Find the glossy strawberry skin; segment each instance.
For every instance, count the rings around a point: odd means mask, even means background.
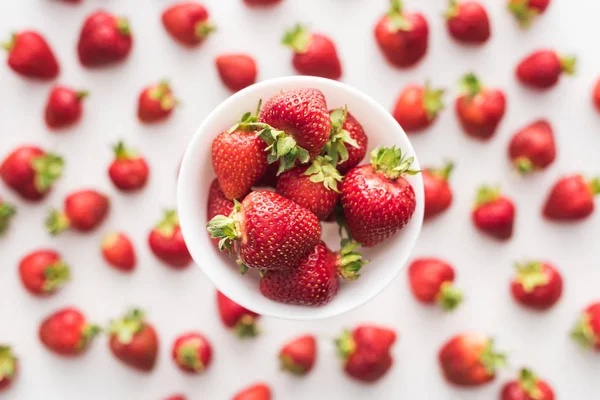
[[[52,50],[44,38],[38,33],[34,31],[24,31],[14,35],[10,44],[8,60],[7,61],[9,67],[19,74],[26,77],[44,80],[50,80],[56,78],[61,70]]]
[[[161,232],[160,229],[153,229],[148,236],[148,240],[149,246],[153,254],[167,265],[176,269],[181,269],[187,267],[193,261],[185,242],[179,225],[178,224],[169,232]]]
[[[104,11],[97,11],[89,15],[84,22],[79,38],[77,47],[80,63],[85,67],[92,68],[110,65],[125,59],[131,51],[133,40],[127,21]]]
[[[509,156],[520,172],[526,173],[532,170],[541,170],[546,168],[553,163],[556,157],[556,146],[554,138],[553,129],[547,121],[543,120],[538,120],[515,133],[510,142],[509,147]]]
[[[68,127],[73,125],[80,120],[82,113],[82,100],[87,94],[87,92],[77,92],[69,88],[62,86],[56,86],[50,92],[45,110],[45,121],[47,126],[52,129],[58,129]]]
[[[173,345],[171,353],[171,356],[178,368],[187,373],[193,374],[202,372],[208,368],[212,361],[212,346],[205,336],[196,332],[190,332],[178,336]],[[190,363],[189,359],[190,357],[196,361]],[[193,355],[189,355],[190,351]],[[196,363],[198,365],[190,365]]]
[[[315,337],[312,335],[304,335],[286,343],[280,351],[279,356],[282,368],[291,372],[296,375],[305,375],[311,371],[315,363],[316,359],[317,345]]]
[[[397,100],[392,113],[395,119],[407,133],[414,133],[422,131],[432,125],[435,121],[437,116],[429,116],[424,104],[425,87],[418,85],[409,85],[403,89]]]
[[[203,5],[196,2],[180,2],[166,9],[162,15],[162,23],[166,30],[172,38],[181,44],[192,47],[201,44],[211,32],[211,28],[208,22],[209,14],[207,10]],[[204,25],[207,27],[205,34],[198,34],[197,28]]]
[[[234,208],[234,202],[226,198],[220,187],[217,178],[211,184],[209,191],[208,199],[207,204],[207,221],[209,221],[213,218],[218,215],[223,215],[227,216],[231,214]],[[219,239],[211,239],[212,242],[218,250]]]
[[[552,188],[550,193],[547,198],[543,210],[543,215],[548,219],[558,221],[578,221],[586,219],[593,214],[595,208],[594,199],[594,193],[590,187],[590,185],[582,175],[572,175],[561,178],[557,181]]]
[[[500,396],[500,400],[554,400],[555,398],[554,393],[551,387],[545,382],[541,380],[537,381],[536,389],[539,394],[536,398],[533,398],[526,392],[518,381],[511,381],[506,383],[503,387]]]
[[[463,94],[456,101],[456,112],[463,129],[469,136],[479,139],[486,140],[490,139],[494,134],[505,113],[506,105],[506,98],[503,92],[497,89],[483,88],[481,92],[473,97]]]
[[[473,222],[479,230],[496,238],[502,240],[506,240],[512,237],[516,209],[513,203],[510,199],[501,196],[495,200],[480,206],[473,210],[472,215]]]
[[[348,160],[338,162],[337,167],[338,171],[343,175],[359,164],[365,156],[368,145],[368,138],[362,126],[356,118],[349,112],[348,113],[345,120],[342,129],[347,131],[350,135],[350,138],[356,141],[358,148],[350,145],[345,145],[348,152]]]
[[[455,13],[449,16],[446,23],[448,31],[453,38],[460,42],[468,44],[483,44],[491,37],[491,29],[488,15],[486,10],[483,5],[475,1],[464,1],[457,4]]]
[[[99,226],[104,220],[108,214],[110,206],[110,200],[103,194],[94,190],[82,190],[68,195],[64,202],[64,212],[69,221],[71,227],[76,230],[84,232],[88,232],[93,230]]]
[[[447,341],[439,351],[438,358],[443,373],[447,381],[455,385],[464,387],[477,386],[490,382],[495,379],[495,374],[489,372],[481,362],[480,358],[489,339],[483,335],[475,334],[461,334],[454,337]]]
[[[595,85],[593,91],[592,98],[593,104],[595,108],[599,113],[600,111],[600,78]]]
[[[295,52],[292,60],[294,67],[300,74],[320,77],[337,80],[342,77],[342,67],[335,44],[331,39],[324,35],[316,33],[311,33],[310,40],[307,48],[303,53]]]
[[[236,92],[245,88],[255,83],[257,76],[257,66],[255,61],[251,56],[244,54],[222,54],[216,58],[215,62],[220,77],[225,86],[233,92]]]
[[[532,53],[519,63],[516,69],[516,75],[519,81],[526,86],[536,89],[547,89],[556,85],[563,71],[563,67],[560,58],[556,52],[551,50],[540,50]]]
[[[359,325],[351,332],[350,336],[354,346],[351,352],[345,354],[344,367],[345,372],[351,377],[357,380],[365,382],[374,382],[382,378],[389,370],[392,367],[393,359],[390,353],[391,346],[395,343],[397,335],[394,330],[382,327],[371,325]]]
[[[102,253],[103,257],[108,264],[117,269],[124,272],[130,272],[134,270],[136,265],[136,258],[135,250],[131,241],[124,233],[113,233],[106,236],[105,237],[102,244]]]
[[[270,388],[266,384],[258,383],[260,384],[255,384],[241,391],[234,396],[232,400],[271,400],[272,396]]]
[[[236,303],[217,290],[217,304],[220,318],[225,326],[229,328],[234,328],[244,319],[256,320],[261,316],[253,311],[251,311]]]
[[[436,302],[442,286],[446,282],[452,283],[455,279],[455,272],[453,267],[445,261],[434,258],[420,258],[413,261],[409,266],[408,272],[410,288],[415,297],[422,303],[430,304]]]
[[[44,320],[40,326],[39,331],[39,336],[42,343],[51,351],[57,354],[65,356],[75,356],[81,354],[87,349],[89,342],[89,337],[86,338],[86,328],[89,326],[85,317],[80,311],[74,308],[65,308],[54,313]]]
[[[120,190],[124,192],[132,192],[137,191],[145,187],[147,183],[150,169],[145,159],[140,156],[135,156],[121,159],[115,158],[109,167],[108,174],[114,185]]]
[[[563,281],[561,275],[555,267],[548,263],[542,263],[542,272],[546,277],[547,281],[545,284],[537,286],[530,291],[527,291],[521,282],[516,277],[511,283],[511,292],[514,299],[522,305],[537,310],[547,310],[557,303],[562,294],[563,288]]]
[[[177,103],[168,84],[164,83],[161,83],[152,85],[143,89],[138,98],[138,106],[137,115],[140,122],[150,124],[161,122],[169,118],[173,111]],[[161,90],[159,97],[155,96],[154,94],[156,90]]]
[[[48,286],[51,278],[47,276],[49,269],[60,267],[64,265],[60,254],[52,250],[37,250],[26,255],[19,263],[19,274],[24,287],[30,293],[37,296],[46,296],[54,293],[61,287],[58,285]]]
[[[396,30],[390,26],[390,20],[388,16],[383,16],[378,22],[375,28],[375,37],[378,45],[388,62],[397,67],[402,68],[408,68],[413,66],[419,62],[425,55],[428,49],[429,29],[427,21],[423,15],[419,13],[403,13],[404,18],[409,22],[410,30]]]
[[[153,326],[144,322],[144,326],[140,332],[135,333],[130,343],[125,344],[119,341],[118,335],[112,334],[109,339],[109,346],[112,353],[121,361],[132,368],[145,372],[149,372],[153,370],[156,362],[158,349],[159,345],[158,340],[158,336]]]
[[[434,173],[426,169],[422,171],[422,176],[424,188],[425,199],[424,218],[429,219],[445,211],[451,206],[453,199],[453,193],[447,179]]]

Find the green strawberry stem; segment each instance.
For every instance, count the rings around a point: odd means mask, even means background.
[[[348,330],[344,330],[340,336],[334,340],[338,356],[338,357],[345,361],[348,359],[351,354],[353,354],[356,349],[356,344],[353,338],[352,333]]]
[[[449,5],[447,9],[444,14],[444,17],[447,19],[455,18],[458,14],[458,1],[456,0],[449,0]]]
[[[97,336],[102,332],[102,328],[100,326],[92,324],[86,324],[81,333],[81,338],[77,346],[77,348],[81,349],[87,346],[88,342],[89,344],[93,338]]]
[[[595,195],[599,195],[600,193],[600,177],[595,177],[597,178],[594,178],[590,181],[589,186],[594,196]]]
[[[412,25],[403,15],[403,5],[401,0],[390,0],[390,8],[387,14],[388,20],[388,29],[392,32],[404,31],[408,31],[412,29]]]
[[[300,24],[296,24],[292,29],[286,31],[282,39],[282,44],[283,44],[293,49],[295,53],[305,53],[308,49],[311,39],[311,35],[307,27]]]
[[[66,214],[57,210],[51,210],[48,216],[45,221],[45,225],[47,230],[52,236],[55,236],[70,228],[70,221]]]
[[[519,174],[523,175],[523,176],[528,174],[534,171],[535,170],[535,166],[534,165],[530,159],[526,157],[518,157],[518,158],[514,160],[514,164]]]
[[[316,183],[323,183],[326,189],[339,193],[338,184],[342,182],[343,179],[341,175],[332,163],[331,157],[327,156],[317,156],[313,161],[310,167],[305,171],[304,175],[310,176],[310,181]]]
[[[494,342],[491,338],[486,344],[479,358],[479,360],[486,370],[490,375],[494,375],[497,370],[502,367],[506,366],[506,354],[496,352],[494,348]]]
[[[160,232],[162,236],[166,237],[170,237],[174,234],[175,230],[179,225],[178,212],[174,209],[169,209],[164,211],[164,215],[162,220],[156,225],[155,229]]]
[[[173,96],[171,90],[170,85],[168,80],[162,79],[159,84],[150,90],[149,97],[160,102],[161,108],[162,110],[167,111],[173,109],[178,102]]]
[[[461,304],[463,300],[463,296],[462,292],[454,287],[451,282],[444,282],[441,286],[437,299],[438,304],[446,311],[453,311]]]
[[[11,378],[15,375],[16,371],[16,367],[17,359],[13,353],[10,347],[0,345],[0,382],[7,378]]]
[[[343,209],[340,204],[337,204],[333,210],[333,214],[336,222],[338,226],[338,233],[340,237],[342,242],[347,239],[348,240],[352,240],[352,236],[343,213]]]
[[[144,313],[139,309],[132,309],[122,318],[111,322],[107,330],[110,335],[115,335],[120,343],[125,345],[129,344],[133,340],[134,336],[145,328]]]
[[[290,356],[284,354],[279,357],[281,370],[288,371],[297,376],[301,376],[306,373],[306,369],[300,365],[294,362]]]
[[[331,162],[335,167],[339,163],[344,162],[349,158],[349,154],[346,145],[347,144],[351,145],[352,147],[359,148],[358,142],[351,137],[349,131],[342,129],[347,117],[347,107],[345,106],[344,108],[333,110],[330,115],[331,123],[331,130],[330,137],[324,148],[323,153],[327,155],[331,158]]]
[[[532,21],[534,17],[538,15],[537,9],[531,8],[528,6],[529,0],[521,0],[517,2],[509,2],[508,7],[509,11],[514,15],[518,22],[521,28],[527,28],[531,26]]]
[[[446,181],[448,181],[453,171],[455,166],[453,162],[451,161],[450,161],[445,164],[443,168],[439,169],[433,169],[429,170],[429,173],[442,179]]]
[[[123,17],[118,17],[117,20],[117,28],[121,35],[125,36],[129,36],[131,35],[131,31],[128,19],[127,19]]]
[[[41,193],[47,192],[55,181],[62,176],[64,164],[63,158],[53,153],[47,153],[47,154],[31,159],[31,165],[36,173],[34,183],[37,190]]]
[[[229,216],[219,215],[216,216],[209,221],[207,225],[207,229],[212,239],[219,239],[219,248],[221,252],[226,250],[231,254],[234,242],[242,237],[241,227],[239,221],[239,217],[241,205],[237,200],[234,200],[234,208],[232,212]],[[239,264],[241,274],[244,273],[247,268],[244,263]]]
[[[197,348],[191,343],[182,345],[177,351],[177,359],[185,366],[197,372],[204,370],[204,366],[201,359],[198,357]]]
[[[577,323],[573,329],[570,334],[571,338],[581,345],[584,348],[589,349],[594,347],[600,340],[600,338],[596,336],[592,327],[590,323],[590,318],[587,313],[583,313]]]
[[[216,26],[210,22],[206,21],[201,21],[203,22],[198,22],[195,26],[195,34],[198,39],[204,39],[208,37],[213,33],[216,31]]]
[[[543,264],[540,262],[529,262],[524,264],[516,264],[517,274],[517,278],[518,282],[522,285],[525,292],[530,293],[536,288],[547,284],[549,280],[548,276],[543,272]]]
[[[117,160],[127,160],[136,159],[138,156],[137,152],[131,149],[126,147],[125,143],[123,141],[119,141],[116,145],[113,145],[113,149],[115,156]]]
[[[4,234],[8,228],[11,219],[16,213],[16,209],[13,205],[6,203],[0,203],[0,235]]]
[[[394,180],[398,179],[403,174],[414,175],[420,172],[420,170],[411,170],[410,168],[414,160],[414,157],[406,158],[406,154],[403,154],[401,149],[394,146],[388,148],[382,147],[377,148],[371,152],[371,163],[376,173],[381,173],[389,179]]]
[[[362,266],[369,262],[368,260],[363,260],[361,254],[355,251],[360,245],[360,244],[350,239],[343,239],[341,243],[342,247],[337,256],[337,267],[338,275],[347,280],[357,280],[360,276],[359,271],[361,270]]]
[[[459,85],[462,92],[466,94],[469,98],[473,98],[479,94],[483,90],[483,86],[481,82],[474,73],[469,73],[462,78]]]
[[[237,323],[235,327],[234,326],[234,331],[238,337],[243,338],[249,338],[256,337],[260,332],[256,322],[256,318],[250,315],[243,315]]]
[[[17,35],[16,33],[12,33],[10,38],[7,42],[3,42],[1,45],[4,49],[10,53],[14,47],[16,42]]]
[[[529,395],[530,398],[534,400],[539,400],[543,394],[538,385],[538,379],[531,369],[524,368],[520,370],[519,377],[519,384],[522,390]]]
[[[501,192],[498,186],[493,187],[484,185],[479,188],[477,194],[476,198],[475,207],[476,208],[494,201],[500,197]]]
[[[42,288],[44,292],[51,292],[60,287],[64,285],[70,278],[70,271],[69,266],[62,261],[58,261],[53,264],[47,267],[44,271],[44,283]]]
[[[425,86],[425,92],[423,98],[423,105],[427,113],[428,119],[432,120],[438,115],[440,111],[444,109],[444,104],[442,100],[445,92],[443,89],[433,89],[428,81]]]
[[[569,75],[574,75],[576,71],[576,57],[572,56],[559,56],[560,61],[562,70],[565,73]]]

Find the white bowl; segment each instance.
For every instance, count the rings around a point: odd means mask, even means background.
[[[208,190],[215,176],[212,168],[211,155],[211,143],[218,134],[233,125],[245,112],[255,110],[258,100],[265,100],[283,89],[304,88],[316,88],[324,93],[330,110],[347,105],[349,110],[362,125],[369,138],[369,148],[364,162],[368,162],[369,152],[376,147],[396,145],[415,159],[413,169],[420,169],[411,143],[403,130],[387,111],[373,99],[350,86],[331,80],[316,77],[294,76],[274,79],[258,83],[233,95],[222,103],[204,120],[188,146],[182,163],[178,181],[178,210],[182,232],[191,254],[195,261],[218,289],[234,301],[249,309],[262,315],[288,319],[307,320],[331,317],[355,309],[372,299],[396,278],[407,262],[421,231],[424,209],[423,181],[420,174],[407,177],[415,190],[417,203],[416,211],[407,226],[387,241],[373,248],[360,250],[371,262],[365,265],[357,281],[343,283],[336,297],[327,305],[319,307],[306,307],[282,304],[263,297],[259,290],[259,278],[257,274],[240,275],[232,259],[216,250],[210,240],[206,230],[207,219],[206,212]],[[335,223],[322,223],[324,240],[332,250],[339,250],[339,240]]]

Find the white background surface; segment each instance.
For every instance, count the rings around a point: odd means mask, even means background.
[[[495,399],[502,384],[522,365],[529,365],[554,385],[559,399],[591,400],[600,394],[600,356],[580,351],[566,334],[586,303],[599,298],[600,264],[597,247],[600,230],[600,212],[579,225],[556,225],[542,221],[539,210],[550,184],[560,175],[577,171],[599,175],[600,118],[590,106],[590,90],[600,71],[600,54],[597,48],[599,3],[587,0],[557,0],[528,33],[519,31],[499,0],[485,0],[493,23],[493,38],[482,49],[464,49],[450,42],[440,17],[446,2],[406,0],[406,8],[423,10],[431,24],[430,53],[413,71],[397,71],[385,64],[374,43],[372,29],[378,17],[388,8],[385,0],[285,0],[282,6],[268,11],[250,11],[237,0],[205,0],[220,31],[201,48],[190,51],[179,47],[166,35],[160,23],[160,12],[173,1],[145,0],[88,0],[83,6],[71,7],[44,0],[1,1],[0,6],[0,32],[7,37],[10,31],[33,27],[46,35],[62,64],[60,83],[91,90],[82,123],[71,131],[54,135],[45,129],[42,112],[51,84],[26,82],[3,65],[0,74],[0,149],[2,154],[24,142],[37,143],[64,155],[68,162],[65,175],[44,204],[26,205],[2,186],[0,194],[19,206],[19,214],[0,247],[0,342],[11,343],[22,361],[19,381],[2,397],[9,400],[110,399],[158,399],[175,392],[184,392],[192,399],[228,399],[237,390],[259,379],[270,383],[277,399]],[[215,307],[213,287],[196,267],[178,273],[156,262],[145,245],[147,231],[160,217],[163,208],[175,205],[175,172],[186,143],[206,114],[229,95],[218,79],[212,60],[221,52],[247,50],[259,58],[261,79],[292,74],[289,51],[278,44],[284,29],[299,21],[311,22],[314,29],[328,34],[336,41],[345,68],[343,81],[363,90],[389,108],[403,85],[431,78],[433,84],[448,87],[447,104],[456,96],[455,83],[465,72],[474,71],[489,84],[506,89],[508,96],[508,111],[496,137],[485,145],[468,139],[460,131],[450,106],[432,129],[413,140],[423,166],[441,164],[444,159],[454,159],[458,165],[452,180],[456,202],[448,213],[425,227],[415,254],[447,258],[458,269],[458,286],[465,289],[467,301],[452,315],[417,305],[408,291],[404,275],[375,300],[351,314],[314,323],[262,319],[263,335],[252,341],[240,342],[221,326]],[[135,305],[147,310],[161,337],[160,359],[154,373],[146,375],[128,369],[111,357],[104,337],[94,343],[87,354],[77,359],[61,359],[43,349],[36,336],[40,319],[59,308],[71,304],[79,306],[94,321],[105,323]],[[441,379],[436,360],[437,349],[449,336],[468,329],[491,334],[510,357],[512,367],[486,388],[465,391],[452,388]],[[376,385],[360,385],[344,377],[329,340],[343,328],[362,322],[376,322],[398,329],[394,369]],[[104,70],[84,70],[77,62],[75,47],[81,23],[98,6],[130,18],[135,40],[133,52],[125,64]],[[514,260],[530,257],[552,260],[566,276],[564,299],[551,311],[541,315],[517,308],[507,292]],[[51,239],[41,227],[49,206],[59,206],[68,191],[92,186],[109,193],[113,200],[112,214],[100,230],[90,235],[67,234]],[[506,158],[506,145],[512,132],[538,117],[548,117],[556,129],[560,158],[547,172],[523,180],[510,171]],[[471,226],[469,214],[476,186],[484,182],[499,183],[519,206],[515,234],[509,243],[498,243],[479,236]],[[72,266],[74,280],[56,297],[40,300],[27,295],[18,282],[17,263],[26,252],[42,247],[56,248]],[[541,46],[579,55],[579,75],[563,79],[558,87],[541,95],[517,87],[512,68],[524,55]],[[109,145],[122,137],[146,155],[153,170],[149,187],[139,195],[125,196],[113,190],[105,171],[112,157]],[[174,368],[168,353],[175,335],[194,328],[206,333],[214,344],[215,360],[210,369],[200,377],[185,376]],[[140,126],[135,117],[136,99],[141,87],[167,76],[183,103],[168,123],[155,127]],[[303,380],[279,373],[276,355],[282,343],[303,332],[314,332],[321,338],[318,366]],[[132,276],[123,276],[104,265],[98,250],[103,233],[117,229],[129,232],[138,248],[139,268]]]

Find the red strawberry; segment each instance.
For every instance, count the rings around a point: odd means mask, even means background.
[[[75,356],[84,352],[91,342],[93,338],[101,332],[100,327],[88,323],[84,315],[76,308],[69,307],[60,310],[52,314],[43,321],[39,329],[39,336],[42,343],[51,351],[57,354],[65,356]]]
[[[150,233],[148,237],[148,241],[150,248],[154,255],[169,266],[177,269],[181,269],[187,267],[192,262],[192,258],[189,252],[180,229],[178,216],[176,210],[167,210],[164,214],[164,218],[160,221]]]
[[[39,147],[33,146],[20,146],[13,150],[4,160],[0,166],[0,176],[4,180],[5,184],[18,193],[22,198],[33,201],[37,201],[42,199],[48,194],[54,183],[62,174],[64,162],[60,156],[52,153],[47,153]]]
[[[494,348],[492,339],[480,334],[470,333],[456,335],[446,342],[440,350],[438,356],[439,362],[443,373],[448,382],[460,386],[477,386],[490,382],[494,380],[497,369],[504,366],[506,362],[506,358],[504,354],[497,353]]]
[[[70,278],[70,271],[68,266],[57,252],[50,250],[38,250],[28,254],[20,261],[19,268],[19,272],[21,280],[24,286],[31,294],[38,295],[48,295],[54,293],[62,287]]]
[[[88,232],[93,230],[99,226],[104,220],[109,212],[110,204],[108,197],[101,193],[94,190],[82,190],[70,194],[65,198],[64,205],[64,213],[57,210],[52,210],[46,220],[46,226],[50,234],[56,235],[70,228],[83,232]]]
[[[339,357],[343,359],[345,372],[355,379],[366,382],[373,382],[383,377],[393,364],[393,359],[390,353],[390,349],[396,340],[396,332],[392,329],[370,325],[359,325],[351,332],[347,330],[343,332],[341,336],[335,340]]]
[[[144,158],[134,151],[126,147],[123,141],[119,141],[113,148],[115,154],[115,158],[109,167],[108,172],[110,179],[117,188],[125,192],[137,191],[145,187],[148,179],[149,171],[148,165]]]
[[[1,45],[9,52],[8,63],[9,67],[19,74],[26,77],[47,80],[53,79],[58,76],[60,69],[59,65],[52,50],[44,38],[38,33],[34,31],[25,31],[18,33],[13,33],[10,41]]]
[[[331,127],[331,136],[325,147],[324,151],[331,157],[338,170],[341,174],[345,174],[360,163],[365,156],[368,145],[368,139],[361,124],[348,112],[346,107],[330,111]]]
[[[220,187],[217,179],[214,179],[210,187],[207,204],[207,220],[209,221],[213,218],[218,215],[229,215],[233,212],[234,206],[234,202],[226,198]],[[217,239],[211,239],[214,245],[218,248],[219,240]]]
[[[441,213],[446,210],[451,206],[453,198],[453,194],[448,182],[451,173],[454,167],[453,162],[447,162],[443,169],[426,169],[422,171],[422,175],[424,187],[425,201],[425,206],[424,215],[425,219],[433,217]]]
[[[511,284],[511,291],[514,299],[522,305],[538,310],[546,310],[552,307],[561,298],[563,287],[563,281],[559,272],[555,267],[548,263],[540,262],[529,262],[525,264],[517,264],[517,275],[513,280]]]
[[[147,372],[151,371],[154,367],[157,357],[159,344],[157,334],[153,326],[145,321],[144,313],[137,309],[129,311],[122,319],[111,322],[108,332],[110,334],[109,341],[109,347],[114,356],[132,368]]]
[[[218,56],[215,61],[218,72],[222,81],[231,91],[236,92],[255,83],[257,76],[257,68],[255,60],[251,56],[244,54],[223,54]]]
[[[537,120],[514,134],[509,145],[509,156],[518,172],[522,174],[526,174],[536,170],[540,170],[544,169],[554,162],[556,155],[556,148],[552,126],[546,120]]]
[[[321,230],[318,219],[314,214],[279,194],[262,190],[258,190],[247,195],[241,204],[237,204],[232,214],[228,217],[221,215],[215,217],[208,223],[208,230],[212,238],[221,238],[219,246],[221,250],[227,249],[231,250],[233,245],[239,257],[238,263],[242,272],[247,268],[254,268],[264,270],[285,269],[294,268],[305,254],[315,247],[320,238]]]
[[[330,38],[324,35],[316,33],[311,33],[306,26],[298,24],[292,29],[287,31],[282,39],[282,43],[294,50],[293,65],[297,72],[301,74],[322,77],[336,80],[342,77],[342,66],[336,50],[336,46]]]
[[[501,393],[501,400],[554,400],[555,398],[553,390],[545,381],[541,380],[530,370],[525,368],[520,371],[518,380],[514,380],[506,383],[503,387]]]
[[[596,302],[591,304],[582,312],[578,321],[571,333],[571,337],[577,342],[587,349],[593,349],[596,351],[600,351],[600,302]]]
[[[600,112],[600,79],[599,79],[594,87],[593,94],[592,98],[594,106],[596,109],[596,110]]]
[[[182,371],[190,373],[199,373],[204,371],[210,366],[212,359],[212,348],[211,344],[205,336],[199,333],[191,332],[179,336],[175,341],[172,348],[172,357],[176,364]]]
[[[461,82],[462,94],[457,98],[455,107],[458,118],[464,131],[470,136],[479,139],[487,140],[493,136],[504,115],[506,107],[506,99],[504,94],[501,90],[484,87],[483,85],[474,74],[467,74]]]
[[[82,108],[81,104],[83,99],[88,96],[89,92],[85,91],[75,91],[69,88],[62,86],[56,86],[50,92],[45,111],[45,120],[48,127],[52,129],[57,129],[67,127],[73,125],[81,118],[82,112]]]
[[[573,76],[575,72],[576,61],[575,57],[563,57],[554,51],[545,49],[543,50],[535,51],[520,62],[516,69],[516,76],[521,83],[528,87],[536,89],[548,89],[556,85],[560,77],[563,72]]]
[[[483,44],[490,38],[491,34],[490,21],[485,7],[477,1],[466,1],[450,0],[450,5],[445,14],[446,20],[446,26],[451,36],[458,41],[467,44]]]
[[[0,197],[0,236],[2,236],[7,230],[9,226],[11,220],[16,213],[16,208],[11,204],[4,202]]]
[[[237,335],[242,338],[249,337],[255,337],[259,332],[256,321],[260,318],[260,315],[241,306],[230,299],[217,290],[217,304],[220,317],[224,325],[229,328],[232,328]]]
[[[104,11],[96,11],[87,17],[83,25],[78,42],[77,49],[80,62],[85,67],[99,67],[116,63],[125,59],[130,52],[133,40],[130,27],[126,18],[118,17]]]
[[[188,46],[195,46],[201,44],[216,28],[209,20],[209,14],[206,8],[202,4],[195,2],[189,1],[175,4],[164,11],[162,15],[162,22],[166,30],[173,39],[182,44]]]
[[[275,189],[278,179],[277,171],[278,172],[280,166],[280,162],[275,162],[268,165],[266,173],[262,177],[257,184],[257,186],[266,187],[271,187]]]
[[[426,86],[414,85],[409,85],[403,89],[397,100],[392,113],[396,120],[407,133],[413,133],[421,131],[430,126],[436,120],[437,116],[444,107],[442,99],[445,90],[437,89],[432,89],[427,82]]]
[[[538,15],[544,13],[548,6],[549,6],[550,0],[508,0],[508,10],[512,13],[519,23],[521,27],[526,28],[530,26],[534,18]]]
[[[339,288],[339,276],[353,281],[360,276],[358,272],[365,263],[360,254],[354,251],[358,246],[357,242],[343,241],[341,249],[337,254],[328,249],[324,242],[320,241],[315,247],[302,258],[295,268],[291,269],[270,271],[265,272],[260,282],[260,291],[267,298],[282,303],[307,306],[322,306],[331,301],[337,293]]]
[[[272,396],[270,388],[265,384],[259,383],[246,388],[235,395],[232,400],[271,400]]]
[[[168,118],[171,114],[178,101],[173,95],[171,88],[167,80],[160,81],[160,83],[147,87],[140,93],[138,101],[138,119],[144,123],[154,123],[163,121]]]
[[[18,370],[18,359],[13,353],[10,347],[5,345],[0,345],[0,392],[7,390],[11,385],[16,378]]]
[[[112,233],[105,236],[102,242],[102,254],[107,263],[117,269],[124,272],[130,272],[135,269],[136,261],[136,257],[135,250],[131,241],[124,233]]]
[[[420,302],[428,304],[437,303],[446,311],[453,311],[463,300],[462,292],[453,287],[453,283],[455,279],[455,272],[453,267],[449,264],[442,260],[434,258],[421,258],[413,261],[410,265],[408,271],[409,281],[410,287],[414,295]]]
[[[413,174],[418,171],[409,170],[414,157],[406,158],[399,148],[393,146],[389,148],[377,148],[371,154],[371,165],[358,166],[351,170],[344,178],[341,188],[341,203],[346,221],[351,235],[357,242],[366,247],[372,247],[388,238],[401,229],[408,223],[416,207],[416,202],[414,190],[408,181],[401,174]]]
[[[508,198],[501,195],[499,188],[495,187],[482,186],[478,191],[475,205],[472,214],[472,220],[476,227],[481,231],[489,235],[498,239],[504,240],[508,239],[512,236],[516,209],[512,201]]]
[[[585,219],[593,213],[594,209],[594,196],[600,194],[600,178],[595,178],[588,182],[582,175],[576,174],[564,177],[554,184],[546,200],[543,210],[543,215],[550,220],[561,221],[576,221]]]
[[[268,6],[277,4],[281,2],[281,0],[244,0],[245,3],[250,6]]]
[[[165,399],[166,400],[186,400],[186,397],[183,395],[172,395]]]
[[[317,345],[315,337],[312,335],[304,335],[289,342],[280,350],[279,357],[282,369],[291,372],[292,374],[301,376],[305,375],[311,371],[314,365],[316,359]]]
[[[331,127],[331,123],[324,95],[319,90],[308,88],[303,89],[296,89],[284,90],[273,96],[266,102],[259,116],[259,120],[273,128],[282,130],[286,133],[277,135],[275,143],[267,142],[273,148],[271,158],[279,158],[281,162],[280,171],[288,170],[293,166],[293,162],[297,158],[303,163],[307,162],[309,157],[313,158],[320,154],[329,139]]]
[[[375,28],[375,37],[379,47],[388,61],[395,66],[401,68],[406,68],[411,67],[418,63],[426,54],[428,46],[429,29],[427,21],[421,13],[414,13],[404,12],[401,0],[390,0],[391,7],[387,14],[380,18]]]
[[[326,220],[331,214],[339,199],[339,195],[338,182],[342,182],[342,177],[332,162],[330,156],[319,156],[315,158],[310,166],[300,166],[292,169],[281,174],[277,182],[276,191],[280,194],[291,200],[315,214],[321,220]]]

